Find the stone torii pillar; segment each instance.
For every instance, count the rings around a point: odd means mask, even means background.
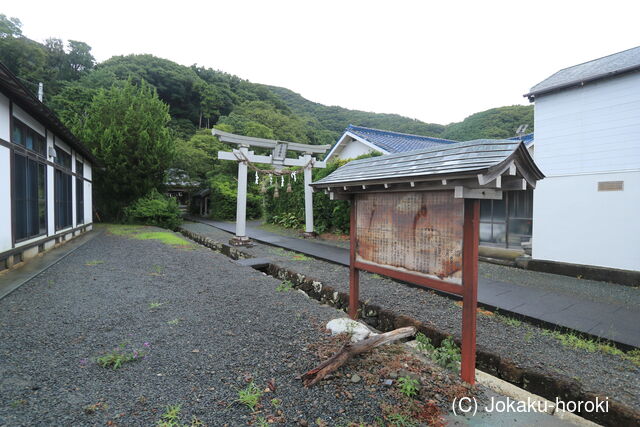
[[[212,128],[212,134],[218,137],[221,142],[237,144],[239,148],[230,152],[218,151],[218,159],[227,160],[233,160],[238,162],[238,180],[236,222],[236,232],[234,237],[230,240],[230,244],[239,246],[252,244],[246,233],[246,211],[248,162],[285,166],[303,166],[305,203],[305,237],[315,237],[313,219],[313,190],[310,185],[312,181],[312,167],[324,168],[327,163],[316,160],[312,155],[324,153],[329,149],[330,145],[312,145],[250,137],[228,133]],[[267,156],[261,155],[256,155],[253,151],[249,151],[250,146],[272,149],[272,155]],[[305,153],[297,158],[286,158],[287,151],[295,151]]]
[[[306,163],[306,165],[303,170],[304,178],[305,213],[305,228],[304,237],[315,237],[316,235],[314,228],[313,201],[313,189],[310,184],[312,183],[312,176],[313,160],[309,152],[304,154],[303,158]]]
[[[250,240],[246,235],[246,211],[247,189],[247,178],[248,170],[247,161],[241,159],[238,163],[238,181],[237,198],[236,221],[236,234],[230,243],[239,246],[246,245]],[[244,144],[239,146],[239,152],[247,159],[249,146]]]

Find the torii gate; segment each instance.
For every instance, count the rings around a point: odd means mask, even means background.
[[[218,159],[227,160],[233,160],[238,162],[238,183],[237,198],[236,231],[234,238],[230,240],[230,244],[238,246],[250,244],[250,240],[246,235],[246,211],[248,162],[286,166],[304,166],[305,221],[305,236],[309,237],[314,236],[312,187],[310,185],[312,180],[311,173],[312,168],[326,168],[326,162],[318,161],[311,155],[325,153],[331,145],[313,145],[267,139],[244,136],[226,132],[216,129],[212,129],[212,135],[217,136],[221,142],[237,144],[239,148],[230,152],[218,151]],[[272,149],[272,154],[268,156],[257,155],[247,149],[252,146]],[[296,159],[285,157],[288,150],[304,153]]]

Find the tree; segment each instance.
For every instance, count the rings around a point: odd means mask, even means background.
[[[4,14],[0,14],[0,38],[11,37],[22,37],[22,25],[21,21],[17,18],[13,17],[8,17]]]
[[[68,60],[70,68],[76,73],[76,78],[92,69],[95,64],[95,60],[91,52],[91,47],[87,44],[81,41],[69,40],[68,43]]]
[[[162,186],[164,181],[165,171],[171,164],[175,148],[167,125],[170,119],[167,105],[160,100],[155,90],[143,80],[138,86],[128,79],[122,86],[114,86],[108,90],[100,90],[93,100],[85,116],[77,126],[75,132],[91,149],[100,164],[95,170],[96,206],[106,219],[119,219],[125,207],[137,199]]]

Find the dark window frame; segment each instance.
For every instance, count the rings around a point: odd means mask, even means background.
[[[13,244],[30,240],[47,234],[49,217],[47,204],[48,186],[47,167],[46,163],[20,152],[12,151],[11,156],[11,191],[12,195],[11,199],[13,228]],[[18,165],[23,162],[22,168]],[[22,188],[20,185],[22,180]]]
[[[76,190],[75,194],[76,198],[76,225],[84,224],[84,189],[83,168],[83,164],[80,160],[76,160]]]
[[[27,150],[37,154],[46,158],[46,149],[47,145],[46,138],[46,131],[44,136],[19,119],[14,116],[11,121],[11,133],[10,138],[13,143],[25,148]],[[28,146],[28,138],[31,137],[31,147]],[[19,137],[16,136],[17,130],[20,130]]]

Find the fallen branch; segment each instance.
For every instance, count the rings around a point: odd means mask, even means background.
[[[301,377],[305,386],[308,387],[313,385],[330,373],[336,370],[348,361],[352,357],[370,350],[378,346],[404,338],[415,335],[416,331],[416,327],[404,327],[382,334],[376,335],[356,343],[347,343],[342,346],[340,350],[331,357],[316,367],[305,373]]]

